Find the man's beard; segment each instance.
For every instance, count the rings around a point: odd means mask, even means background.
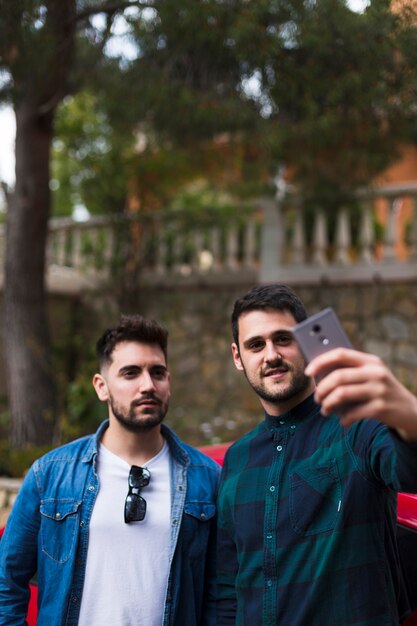
[[[280,360],[279,363],[270,364],[266,371],[273,369],[276,367],[286,367],[288,371],[292,373],[292,377],[287,386],[282,389],[277,388],[276,390],[270,391],[264,387],[261,383],[256,382],[249,377],[245,368],[244,373],[250,385],[260,398],[270,403],[287,401],[299,395],[302,396],[309,386],[312,380],[304,374],[304,370],[294,369],[288,363]],[[265,372],[260,381],[267,379]]]
[[[158,406],[156,406],[146,414],[142,413],[139,417],[136,413],[136,409],[139,405],[135,402],[132,402],[128,411],[125,410],[115,402],[111,394],[109,400],[111,411],[120,424],[127,430],[134,432],[146,432],[161,424],[168,410],[168,405],[163,404],[154,396],[150,395],[149,398],[158,402]]]

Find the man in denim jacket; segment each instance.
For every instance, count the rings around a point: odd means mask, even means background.
[[[184,443],[162,422],[168,409],[170,393],[170,377],[167,367],[167,332],[158,323],[136,316],[123,316],[119,325],[106,331],[96,344],[101,371],[93,377],[93,385],[100,400],[108,404],[109,420],[101,424],[96,434],[84,437],[50,452],[35,462],[27,474],[11,513],[0,547],[0,625],[25,625],[30,580],[37,571],[38,583],[38,626],[209,626],[214,624],[215,562],[215,503],[220,469],[211,459]]]

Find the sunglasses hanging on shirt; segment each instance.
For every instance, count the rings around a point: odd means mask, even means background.
[[[141,489],[149,484],[151,475],[149,471],[146,467],[140,467],[133,464],[130,470],[128,481],[129,489],[125,502],[124,517],[125,523],[141,521],[145,518],[146,512],[146,500],[140,495]]]

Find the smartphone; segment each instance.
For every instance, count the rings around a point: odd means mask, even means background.
[[[337,347],[341,347],[352,348],[352,345],[344,331],[340,322],[332,308],[326,308],[296,325],[292,330],[294,336],[307,362],[309,362],[319,355]],[[321,377],[322,378],[330,372],[326,371]]]

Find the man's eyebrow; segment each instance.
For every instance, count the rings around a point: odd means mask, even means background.
[[[131,364],[133,365],[126,365],[121,367],[119,371],[119,374],[123,374],[127,372],[128,371],[140,371],[144,369],[144,367],[136,364]],[[149,370],[151,371],[157,369],[157,370],[161,370],[168,371],[168,370],[167,366],[162,363],[156,363],[151,365],[150,364]]]
[[[255,341],[264,341],[264,337],[260,335],[255,335],[257,336],[252,336],[243,341],[243,345],[246,346]]]
[[[128,371],[137,371],[143,369],[141,366],[136,365],[132,364],[133,365],[128,365],[122,366],[119,370],[119,374],[122,374]]]
[[[277,338],[275,337],[285,336],[289,336],[293,335],[292,329],[288,328],[289,329],[279,329],[275,331],[274,330],[271,334],[266,337],[262,335],[258,335],[252,336],[243,341],[243,345],[245,346],[255,341],[265,341],[268,337]]]

